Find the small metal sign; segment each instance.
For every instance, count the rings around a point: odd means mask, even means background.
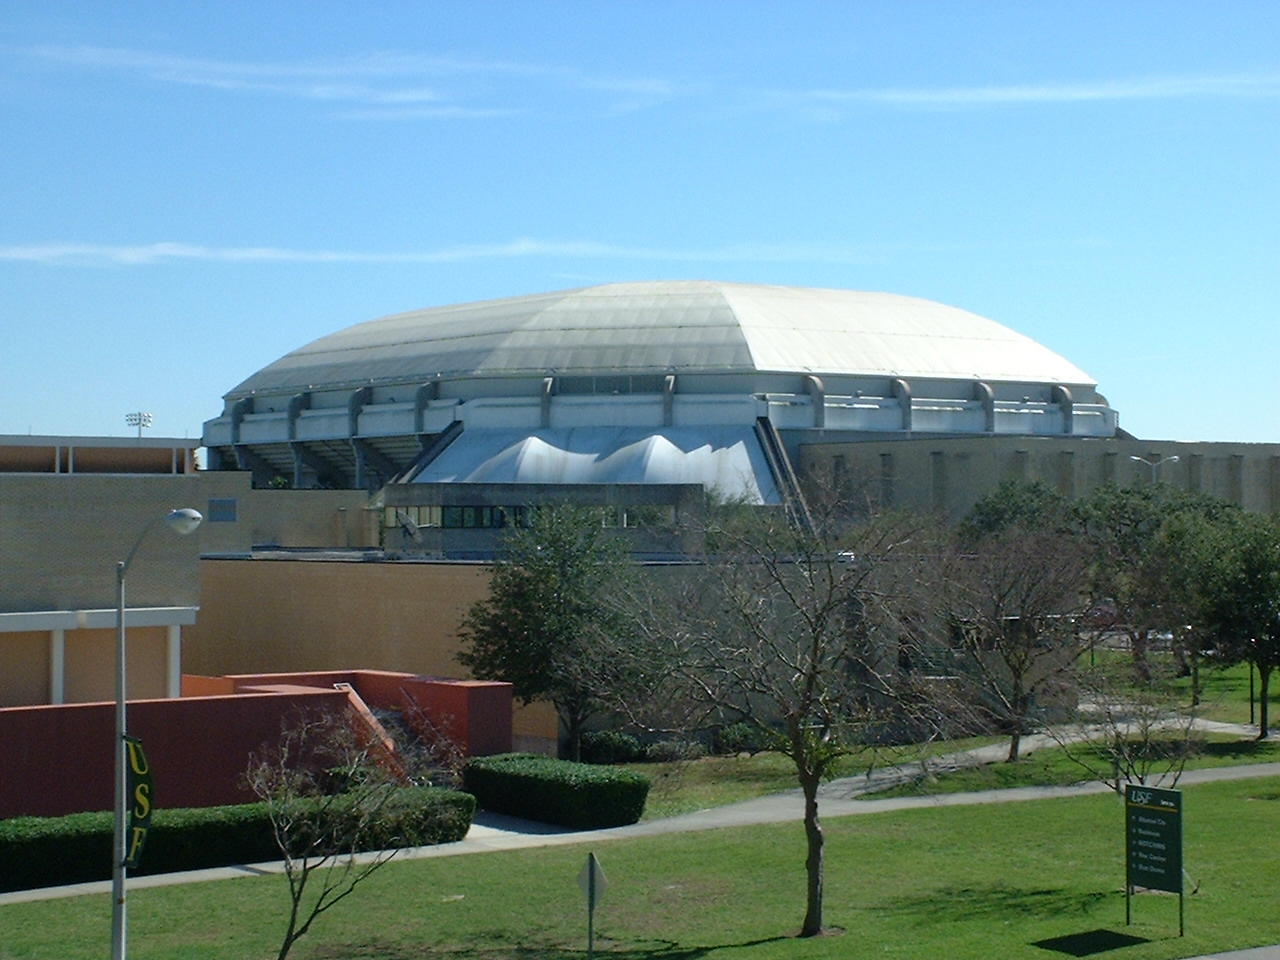
[[[578,875],[578,883],[587,899],[588,909],[588,960],[592,960],[594,953],[594,909],[602,898],[607,886],[605,875],[594,853],[590,853],[586,863]]]
[[[1127,784],[1125,790],[1126,848],[1126,924],[1130,922],[1129,900],[1135,887],[1171,892],[1179,894],[1179,936],[1183,934],[1183,889],[1181,792],[1149,787],[1138,784]]]

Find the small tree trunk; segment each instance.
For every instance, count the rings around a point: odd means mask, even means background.
[[[577,762],[581,760],[581,746],[582,734],[585,721],[577,711],[569,710],[565,717],[567,759]]]
[[[1265,666],[1258,664],[1259,674],[1259,731],[1258,740],[1264,740],[1269,736],[1268,717],[1269,683],[1272,669],[1269,665]]]
[[[1150,678],[1150,667],[1148,657],[1148,646],[1149,632],[1145,629],[1140,629],[1130,634],[1135,680],[1140,683],[1146,683]]]
[[[1019,759],[1022,726],[1026,719],[1031,707],[1031,697],[1024,692],[1020,674],[1015,679],[1010,702],[1012,706],[1011,728],[1009,746],[1006,762],[1013,763]]]
[[[803,776],[801,782],[804,798],[804,825],[807,843],[806,871],[807,875],[807,900],[806,913],[800,936],[809,937],[823,933],[824,861],[824,838],[819,819],[817,793],[820,778],[813,776]]]
[[[1200,686],[1200,675],[1198,649],[1198,643],[1195,643],[1190,650],[1191,674],[1191,707],[1199,706],[1201,693]]]

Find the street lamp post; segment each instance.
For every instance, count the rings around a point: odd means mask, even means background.
[[[1155,483],[1158,479],[1159,468],[1164,464],[1178,462],[1180,456],[1174,455],[1154,460],[1154,461],[1142,456],[1132,455],[1128,459],[1145,464],[1151,470],[1151,483]]]
[[[126,939],[125,866],[127,855],[127,819],[126,680],[125,579],[126,572],[143,541],[152,528],[162,522],[181,535],[191,534],[204,519],[199,512],[190,508],[180,508],[155,518],[145,526],[122,561],[116,564],[116,628],[114,788],[113,860],[112,879],[112,960],[124,960]]]

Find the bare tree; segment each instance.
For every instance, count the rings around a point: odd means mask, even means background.
[[[942,588],[942,607],[951,631],[959,681],[968,691],[967,701],[1009,739],[1008,761],[1017,761],[1023,733],[1048,713],[1069,711],[1075,704],[1074,670],[1077,659],[1088,647],[1077,628],[1086,605],[1084,589],[1087,558],[1078,540],[1067,532],[1011,526],[986,536],[959,536],[947,563]]]
[[[681,570],[669,594],[667,610],[648,609],[642,620],[650,641],[647,704],[686,703],[700,708],[705,722],[746,722],[758,728],[793,762],[803,797],[806,844],[806,908],[800,936],[814,936],[823,932],[824,838],[819,818],[818,789],[840,759],[862,749],[904,717],[901,706],[920,702],[907,691],[899,668],[901,647],[910,642],[909,585],[917,581],[924,535],[922,522],[894,518],[842,524],[834,511],[805,527],[788,522],[780,512],[756,511],[749,517],[734,510],[731,523],[707,532],[718,553]]]
[[[1135,679],[1131,664],[1115,656],[1103,657],[1092,666],[1079,670],[1080,713],[1078,725],[1057,725],[1049,729],[1066,754],[1095,780],[1105,783],[1119,794],[1126,783],[1173,787],[1180,777],[1188,759],[1195,751],[1195,712],[1182,709],[1182,695],[1176,683],[1176,662],[1171,655],[1148,657],[1145,677]]]
[[[280,739],[252,756],[245,782],[266,805],[290,892],[290,909],[277,960],[283,960],[319,917],[350,896],[365,879],[389,862],[399,848],[439,840],[442,827],[446,835],[455,829],[440,820],[454,816],[438,806],[416,807],[423,801],[420,792],[402,789],[414,783],[401,756],[391,756],[384,741],[362,734],[349,713],[300,713],[285,722]]]

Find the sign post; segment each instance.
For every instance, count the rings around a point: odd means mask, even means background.
[[[595,906],[603,896],[607,883],[602,869],[594,853],[590,853],[587,862],[579,873],[578,883],[587,899],[588,909],[588,960],[593,960],[594,940],[594,914]]]
[[[1130,900],[1135,886],[1177,893],[1179,898],[1179,937],[1184,934],[1181,792],[1148,787],[1137,784],[1127,784],[1125,790],[1126,848],[1126,926],[1131,922]]]

